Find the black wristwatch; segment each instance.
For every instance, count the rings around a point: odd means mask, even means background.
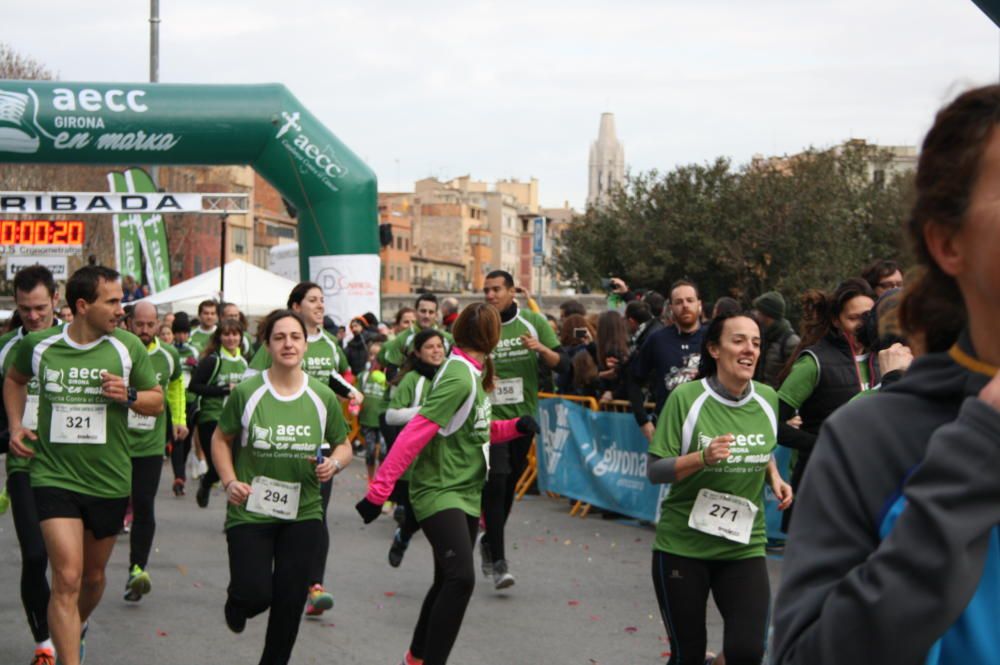
[[[129,386],[127,389],[127,395],[126,406],[131,407],[137,400],[138,395],[135,387]]]

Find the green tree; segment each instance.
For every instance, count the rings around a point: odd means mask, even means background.
[[[895,173],[890,169],[891,153],[873,146],[851,142],[833,150],[810,150],[790,158],[756,161],[734,170],[729,161],[721,158],[709,164],[683,166],[661,175],[657,170],[630,176],[605,207],[589,208],[565,233],[554,257],[557,270],[574,276],[579,285],[594,288],[609,274],[623,277],[630,285],[666,291],[673,280],[684,277],[697,281],[707,302],[725,294],[749,301],[766,290],[779,289],[793,307],[806,287],[832,288],[843,278],[857,275],[874,258],[908,260],[902,233],[912,190],[912,172]]]

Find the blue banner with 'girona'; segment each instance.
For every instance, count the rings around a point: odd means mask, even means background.
[[[537,447],[539,488],[635,518],[652,522],[657,520],[659,502],[666,493],[667,486],[653,486],[646,478],[646,443],[631,414],[596,412],[568,400],[543,398],[539,403],[541,432]]]
[[[569,400],[549,398],[539,400],[539,421],[542,429],[537,441],[538,489],[589,503],[594,506],[650,522],[658,521],[660,503],[667,493],[669,485],[652,485],[646,477],[648,443],[637,426],[631,413],[596,412]],[[765,491],[765,512],[769,539],[783,539],[776,500],[768,487]],[[782,456],[787,456],[787,449],[778,447],[779,469],[784,467]]]

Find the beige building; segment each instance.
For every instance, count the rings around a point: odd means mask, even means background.
[[[413,251],[411,258],[416,279],[417,257],[450,265],[458,264],[464,266],[464,279],[451,290],[464,290],[475,289],[477,284],[481,287],[482,276],[491,259],[491,243],[489,236],[483,232],[488,230],[487,211],[480,196],[470,197],[468,192],[452,187],[452,183],[443,183],[435,178],[427,178],[416,182],[413,211]]]

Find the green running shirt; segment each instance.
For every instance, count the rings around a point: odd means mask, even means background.
[[[424,448],[411,466],[410,493],[411,504],[418,519],[423,520],[445,509],[457,508],[469,515],[478,516],[481,511],[481,492],[486,479],[491,416],[490,400],[482,387],[481,373],[466,359],[452,353],[438,372],[419,414],[442,428]]]
[[[379,419],[388,407],[388,387],[384,380],[380,383],[371,378],[372,371],[366,369],[357,379],[358,387],[365,396],[359,416],[359,423],[366,427],[376,428],[380,426]]]
[[[17,347],[13,365],[22,375],[39,378],[38,441],[28,443],[36,453],[31,465],[31,479],[33,487],[57,487],[90,496],[105,498],[127,497],[131,491],[131,438],[127,426],[129,409],[123,404],[101,396],[101,371],[125,378],[127,384],[139,391],[152,389],[157,383],[148,352],[135,335],[119,329],[86,345],[77,344],[70,339],[65,328],[52,328],[25,336]]]
[[[217,327],[218,326],[213,326],[210,330],[206,331],[202,329],[199,325],[192,330],[189,337],[188,343],[196,349],[199,356],[208,345]]]
[[[231,393],[222,411],[218,426],[227,436],[235,436],[233,443],[236,478],[250,485],[255,477],[262,476],[283,482],[300,484],[300,496],[297,516],[292,521],[320,520],[322,516],[320,485],[315,472],[317,454],[324,443],[335,447],[346,440],[347,430],[337,398],[330,388],[307,374],[301,389],[295,395],[283,397],[273,390],[266,371],[244,381]],[[286,520],[248,511],[245,505],[238,506],[228,505],[225,528],[246,524],[280,523]]]
[[[343,374],[349,370],[346,354],[337,342],[336,338],[325,330],[321,330],[318,334],[307,337],[307,348],[302,360],[302,367],[305,372],[324,383],[328,382],[333,371]],[[250,369],[256,372],[261,372],[272,365],[273,359],[266,346],[262,345],[254,355],[249,365]]]
[[[130,410],[128,416],[128,424],[131,441],[130,453],[132,457],[161,456],[165,453],[167,420],[168,416],[166,408],[159,416],[141,416]],[[166,400],[167,387],[170,382],[179,378],[182,372],[178,353],[172,346],[164,345],[155,337],[148,353],[158,385],[160,385]]]
[[[210,383],[217,386],[226,386],[230,384],[239,384],[245,377],[248,367],[246,359],[237,351],[237,355],[233,356],[223,349],[215,356],[218,360],[215,371]],[[199,423],[217,422],[227,398],[222,396],[207,396],[202,396],[198,418]]]
[[[0,337],[0,382],[5,377],[8,369],[13,362],[15,355],[14,351],[17,345],[24,337],[26,331],[22,326],[17,329],[9,332]],[[37,429],[37,420],[39,383],[36,377],[32,377],[29,381],[27,388],[28,401],[25,407],[25,412],[22,416],[22,424],[33,431]],[[19,457],[9,452],[6,456],[7,475],[17,471],[28,471],[32,459]],[[6,424],[6,414],[2,413],[0,416]]]
[[[701,450],[716,436],[733,433],[737,440],[730,446],[731,457],[672,484],[661,506],[661,515],[657,525],[654,549],[676,555],[705,560],[733,560],[764,556],[766,537],[763,498],[766,470],[777,441],[777,423],[778,405],[776,392],[767,385],[754,381],[747,396],[736,402],[724,398],[710,388],[705,379],[680,385],[671,392],[660,417],[648,452],[662,458],[677,457]],[[689,515],[702,488],[746,498],[756,504],[757,509],[750,540],[746,545],[688,527]]]
[[[519,310],[513,319],[502,324],[500,340],[492,355],[496,373],[496,386],[490,398],[495,419],[501,420],[516,418],[527,415],[537,416],[538,370],[539,354],[524,347],[521,336],[526,335],[538,338],[541,343],[550,349],[559,347],[559,341],[545,317],[529,310]]]
[[[403,365],[407,356],[413,349],[413,340],[416,334],[424,330],[415,323],[408,328],[402,331],[395,337],[384,343],[378,357],[379,361],[384,365],[390,364],[398,367]],[[451,334],[434,326],[434,329],[441,333],[445,341],[445,353],[449,352],[454,343],[453,338]]]

